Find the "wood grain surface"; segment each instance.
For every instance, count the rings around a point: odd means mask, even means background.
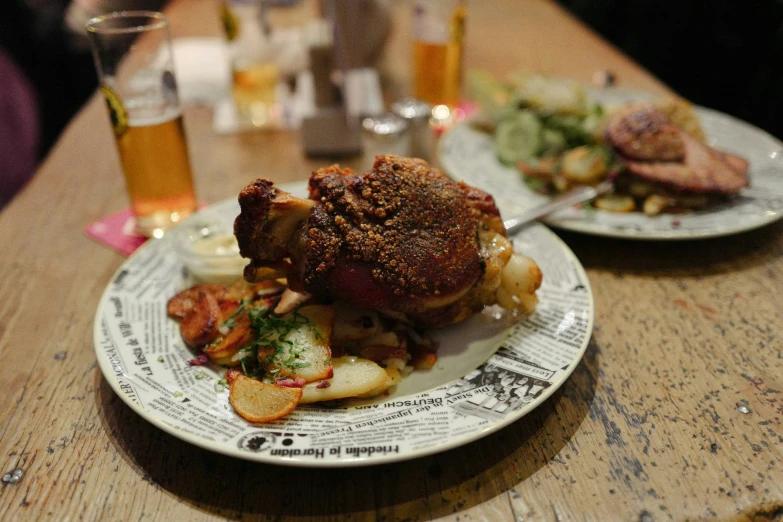
[[[354,520],[490,520],[543,521],[783,520],[783,224],[728,238],[684,243],[641,243],[560,233],[586,267],[596,299],[595,331],[584,359],[561,389],[531,414],[499,432],[461,448],[404,463],[349,470],[290,469],[240,461],[194,447],[160,431],[132,412],[112,391],[96,366],[92,341],[93,316],[103,287],[124,258],[84,236],[89,222],[128,205],[103,101],[96,95],[70,125],[31,183],[0,215],[0,383],[0,472],[24,471],[18,483],[0,483],[0,520]],[[588,81],[598,69],[616,72],[620,84],[665,93],[668,89],[548,0],[473,2],[468,15],[466,65],[499,74],[521,66]],[[212,109],[191,105],[184,111],[199,195],[207,203],[235,196],[241,187],[260,174],[281,181],[301,180],[322,163],[304,159],[297,132],[280,132],[219,136],[211,132]],[[406,94],[409,83],[408,2],[394,6],[395,22],[382,71],[391,96]],[[169,7],[175,37],[215,35],[220,31],[212,0],[180,0]]]

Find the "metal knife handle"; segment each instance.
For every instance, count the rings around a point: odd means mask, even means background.
[[[568,191],[539,206],[533,208],[519,215],[504,221],[504,225],[508,234],[511,235],[517,232],[525,225],[540,218],[560,210],[595,198],[611,191],[613,186],[610,181],[605,181],[595,186],[581,186]]]

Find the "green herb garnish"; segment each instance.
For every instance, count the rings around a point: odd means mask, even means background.
[[[223,326],[227,327],[230,330],[236,327],[236,320],[239,315],[244,311],[249,303],[249,300],[242,300],[236,310],[224,321]]]
[[[302,350],[297,348],[293,341],[288,338],[290,334],[302,327],[313,328],[308,319],[304,316],[295,311],[290,317],[285,319],[274,314],[271,308],[264,306],[248,308],[248,316],[256,333],[256,338],[249,346],[243,349],[245,355],[240,361],[244,373],[249,376],[260,376],[266,374],[276,376],[284,370],[288,373],[292,373],[301,368],[308,367],[309,363],[300,361]],[[318,339],[323,340],[316,328],[315,334]],[[260,350],[262,355],[260,362],[259,357]],[[272,366],[269,371],[264,368]]]

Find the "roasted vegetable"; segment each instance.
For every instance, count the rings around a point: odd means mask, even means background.
[[[251,422],[259,423],[268,422],[282,418],[295,409],[303,394],[302,388],[279,386],[258,381],[242,375],[238,375],[229,387],[229,400],[239,415]]]

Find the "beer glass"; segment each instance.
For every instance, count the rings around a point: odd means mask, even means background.
[[[161,13],[142,11],[114,12],[94,18],[87,23],[93,54],[114,132],[138,233],[148,237],[161,237],[166,229],[195,211],[196,201],[174,72],[171,41],[166,17]]]
[[[414,4],[413,17],[413,84],[415,97],[432,105],[446,105],[452,108],[459,102],[462,79],[462,61],[464,30],[466,7],[464,0],[416,0]]]
[[[266,0],[219,0],[220,16],[229,50],[232,72],[232,92],[237,111],[240,118],[256,127],[278,126],[281,122],[282,112],[279,102],[279,87],[282,77],[279,61],[284,50],[280,42],[274,38],[273,28],[268,17],[269,7]]]

